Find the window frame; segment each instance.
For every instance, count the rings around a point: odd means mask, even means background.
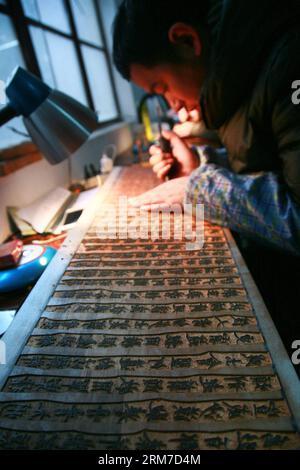
[[[121,121],[121,113],[119,100],[113,75],[113,69],[110,55],[108,49],[99,3],[97,0],[92,0],[95,9],[97,22],[102,42],[102,45],[96,45],[79,37],[76,30],[75,21],[70,0],[60,0],[63,2],[70,25],[70,34],[64,32],[42,22],[26,16],[22,6],[21,0],[8,0],[4,5],[0,4],[0,12],[8,15],[12,21],[27,70],[42,79],[43,79],[29,30],[29,26],[34,26],[46,31],[56,34],[73,42],[77,59],[81,74],[83,87],[86,95],[88,107],[94,111],[96,111],[93,101],[91,90],[89,85],[88,76],[81,49],[81,45],[85,45],[94,49],[101,51],[105,55],[114,101],[116,108],[117,116],[109,120],[106,120],[99,123],[99,129]]]

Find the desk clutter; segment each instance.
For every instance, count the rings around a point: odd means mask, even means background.
[[[279,367],[283,362],[288,369],[291,363],[275,342],[265,340],[266,324],[269,331],[274,327],[268,318],[258,294],[245,283],[247,269],[240,258],[235,244],[225,230],[205,223],[205,244],[201,251],[185,251],[185,241],[140,239],[99,239],[97,228],[103,214],[100,206],[96,216],[88,229],[59,282],[53,290],[41,315],[11,371],[6,377],[0,396],[0,449],[95,449],[99,450],[128,449],[174,450],[211,449],[295,449],[300,447],[299,422],[295,406],[297,390],[290,389]],[[123,170],[120,178],[105,196],[105,202],[115,204],[119,195],[132,196],[157,184],[150,171],[137,167]]]

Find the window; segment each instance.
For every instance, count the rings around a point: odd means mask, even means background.
[[[102,0],[11,0],[7,2],[0,0],[0,80],[6,80],[16,65],[21,65],[39,77],[50,86],[68,94],[98,113],[100,123],[104,124],[119,119],[119,106],[113,79],[112,68],[106,43],[101,14]],[[3,141],[3,136],[13,125],[9,124],[0,130],[0,147],[4,148]],[[20,119],[14,121],[15,130],[20,133],[25,132]]]

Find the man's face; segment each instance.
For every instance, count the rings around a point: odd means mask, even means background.
[[[165,64],[148,67],[138,64],[133,64],[130,69],[131,77],[132,81],[147,92],[163,95],[168,102],[172,109],[178,112],[180,108],[185,108],[189,111],[193,109],[200,109],[199,105],[200,93],[203,80],[203,68],[198,64],[183,63],[177,64]]]

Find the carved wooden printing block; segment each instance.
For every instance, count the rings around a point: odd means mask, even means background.
[[[260,297],[247,282],[251,278],[229,233],[218,227],[205,224],[205,245],[201,251],[185,251],[185,240],[117,239],[98,239],[97,228],[102,212],[101,204],[97,213],[63,275],[47,300],[47,304],[5,381],[0,396],[0,448],[31,449],[299,449],[297,400],[278,370],[281,359],[273,344],[268,344],[261,329],[266,313]],[[149,170],[136,167],[124,170],[112,188],[107,192],[105,202],[116,202],[119,195],[135,195],[157,183]]]

